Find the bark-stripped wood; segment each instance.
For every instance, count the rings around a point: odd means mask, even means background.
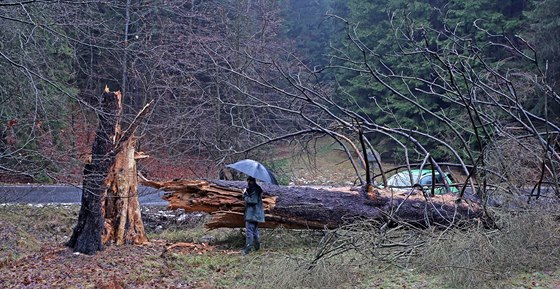
[[[114,164],[107,179],[107,191],[104,203],[104,220],[103,245],[111,241],[117,245],[130,244],[140,244],[148,241],[145,232],[141,216],[137,191],[138,183],[136,161],[138,155],[135,150],[136,143],[136,139],[131,137],[123,144],[123,148],[120,153],[116,156]]]
[[[404,221],[420,226],[448,226],[457,222],[482,217],[482,211],[478,203],[468,202],[455,203],[456,195],[443,195],[432,197],[424,197],[422,193],[410,194],[395,193],[389,190],[375,190],[376,198],[365,198],[357,192],[343,189],[334,190],[318,189],[303,187],[290,187],[261,184],[266,194],[263,201],[265,205],[265,216],[266,222],[260,227],[276,227],[281,226],[300,229],[311,228],[334,228],[353,218],[366,218],[384,220]],[[242,199],[242,189],[246,186],[245,182],[227,181],[185,180],[178,180],[166,182],[159,182],[142,179],[142,184],[169,192],[162,197],[169,202],[169,208],[174,209],[181,208],[188,212],[199,211],[210,213],[213,217],[207,224],[207,228],[232,227],[244,227],[243,218],[244,205]]]

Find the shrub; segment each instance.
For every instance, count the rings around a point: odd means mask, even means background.
[[[537,212],[525,212],[517,214],[504,214],[500,216],[498,221],[499,229],[489,231],[481,227],[471,228],[464,230],[457,229],[445,234],[440,238],[433,238],[428,245],[424,247],[420,256],[414,260],[416,266],[425,272],[441,274],[455,288],[483,288],[493,281],[509,277],[513,274],[556,268],[560,263],[560,228],[558,217],[543,211]]]

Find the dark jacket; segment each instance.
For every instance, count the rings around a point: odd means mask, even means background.
[[[258,222],[262,223],[265,221],[264,216],[264,211],[262,199],[262,194],[263,192],[260,186],[254,185],[255,186],[248,187],[243,195],[245,203],[245,221]]]

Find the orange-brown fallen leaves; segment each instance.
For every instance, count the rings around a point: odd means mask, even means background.
[[[69,249],[60,245],[46,245],[37,252],[17,261],[10,261],[0,264],[0,288],[104,288],[108,289],[131,288],[199,288],[199,284],[189,283],[182,278],[181,273],[167,266],[165,252],[183,255],[192,254],[205,254],[212,251],[222,254],[230,254],[234,251],[219,250],[214,246],[202,243],[179,243],[171,244],[161,240],[155,240],[142,245],[111,246],[93,256],[74,253]]]
[[[214,250],[214,246],[211,246],[205,243],[198,243],[182,242],[178,242],[180,243],[175,243],[169,246],[167,246],[162,254],[164,254],[170,251],[171,250],[173,250],[173,252],[190,253],[203,254],[208,252]]]

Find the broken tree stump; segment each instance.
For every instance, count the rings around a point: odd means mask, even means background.
[[[134,140],[133,136],[136,129],[151,107],[153,102],[148,103],[136,116],[125,131],[121,131],[122,97],[121,92],[111,92],[106,86],[102,96],[101,109],[98,115],[99,120],[93,145],[91,161],[84,166],[84,173],[82,201],[77,223],[69,240],[65,245],[77,252],[88,254],[93,254],[103,249],[103,245],[112,240],[118,245],[126,243],[143,243],[147,240],[140,214],[138,200],[136,193],[137,183],[137,176],[135,160]]]
[[[291,187],[260,184],[265,193],[263,200],[265,211],[265,223],[259,227],[269,228],[281,226],[296,229],[312,229],[335,228],[352,219],[363,218],[390,221],[405,222],[418,226],[449,226],[459,222],[482,217],[483,213],[480,205],[474,202],[455,202],[456,196],[451,194],[428,197],[420,193],[398,193],[387,190],[375,190],[376,199],[366,198],[357,192],[346,189],[327,190],[304,187]],[[211,220],[205,225],[211,229],[222,227],[239,228],[244,227],[242,190],[247,184],[239,181],[179,180],[160,182],[142,179],[141,184],[169,192],[162,198],[168,201],[170,209],[183,209],[188,212],[206,212],[211,214]]]

